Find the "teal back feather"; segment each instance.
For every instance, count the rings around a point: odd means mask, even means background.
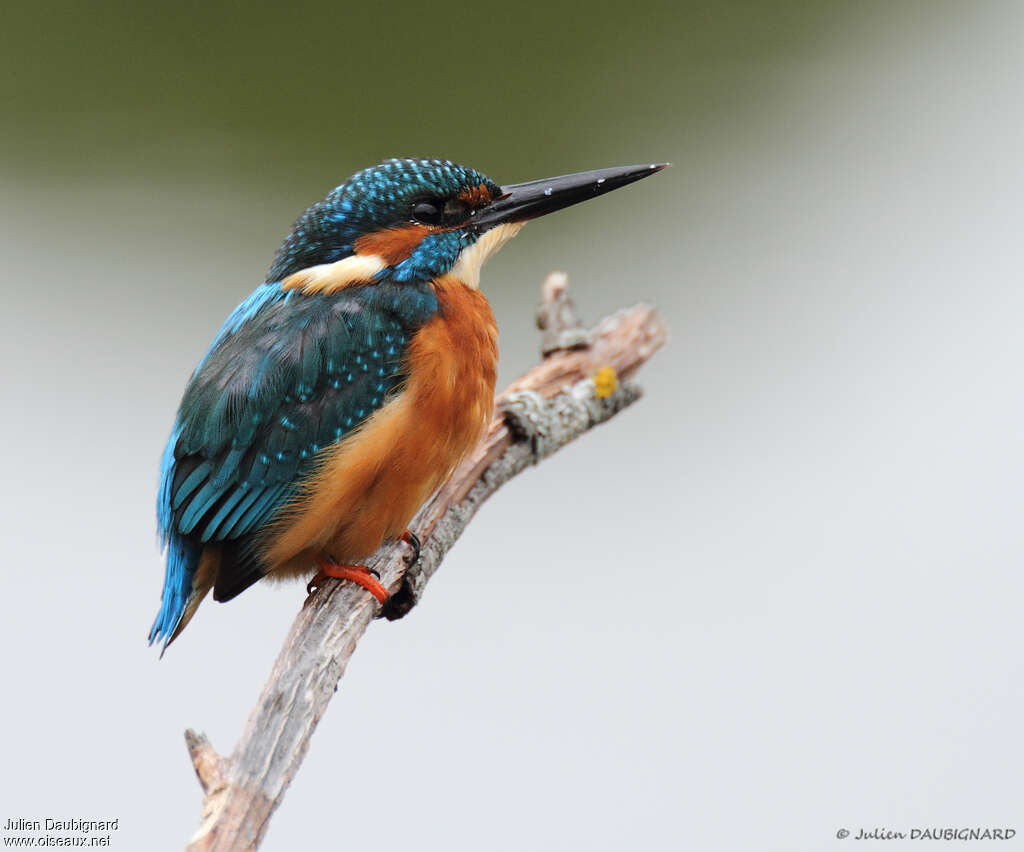
[[[402,387],[406,349],[415,331],[437,311],[437,300],[429,284],[383,282],[350,288],[332,295],[283,292],[278,284],[264,284],[232,314],[188,383],[162,465],[158,507],[159,532],[169,546],[164,598],[151,638],[169,635],[180,617],[202,545],[222,541],[239,562],[235,574],[239,591],[262,574],[252,546],[261,531],[296,492],[305,477],[315,468],[319,452],[343,439]],[[215,597],[231,596],[232,564],[222,563]]]

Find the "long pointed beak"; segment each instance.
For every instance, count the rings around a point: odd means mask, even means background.
[[[533,219],[598,196],[644,178],[668,167],[668,163],[607,168],[516,184],[502,187],[502,194],[488,205],[476,211],[470,223],[483,230],[502,223],[519,222]]]

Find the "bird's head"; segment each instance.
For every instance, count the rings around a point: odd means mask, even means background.
[[[443,159],[393,159],[357,173],[301,215],[276,255],[267,281],[281,281],[283,289],[331,293],[353,284],[389,279],[399,282],[430,280],[449,273],[473,287],[478,285],[481,264],[518,231],[526,221],[607,192],[657,172],[667,164],[620,167],[502,186],[475,170]]]

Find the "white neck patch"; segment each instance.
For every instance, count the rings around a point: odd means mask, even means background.
[[[300,270],[285,278],[281,283],[282,290],[300,289],[307,293],[334,293],[350,285],[368,282],[377,274],[386,268],[384,261],[376,255],[362,255],[356,254],[333,263],[317,265]]]
[[[483,264],[507,242],[519,232],[525,223],[521,222],[500,224],[487,231],[475,243],[461,251],[449,273],[451,275],[474,289],[479,288],[480,272]]]

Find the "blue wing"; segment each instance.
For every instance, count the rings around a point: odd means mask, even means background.
[[[318,451],[341,440],[384,403],[404,381],[403,361],[410,336],[438,309],[430,285],[383,283],[328,295],[282,292],[277,284],[264,284],[230,316],[187,386],[163,461],[157,523],[170,554],[192,551],[211,541],[247,545],[292,496],[306,474],[313,468]],[[261,576],[261,568],[248,557],[235,566],[222,563],[214,596],[222,601],[233,597]],[[183,562],[172,579],[172,561],[169,557],[163,607],[153,631],[172,620],[194,572],[196,560]]]

